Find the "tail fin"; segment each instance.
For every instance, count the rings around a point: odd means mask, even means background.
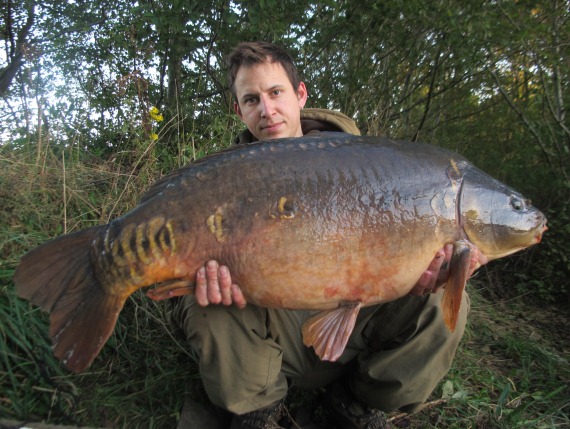
[[[66,367],[75,372],[83,371],[91,364],[114,329],[118,315],[127,297],[107,293],[101,286],[94,274],[90,258],[90,245],[98,231],[106,226],[100,226],[66,235],[46,243],[24,255],[14,275],[18,296],[26,299],[50,313],[50,334],[53,344],[54,355],[63,362]]]

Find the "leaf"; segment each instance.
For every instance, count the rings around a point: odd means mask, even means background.
[[[467,391],[463,390],[460,390],[456,392],[451,396],[451,399],[458,400],[468,399],[468,395]]]
[[[444,384],[442,388],[442,398],[445,399],[449,399],[453,397],[454,391],[453,383],[451,380],[447,380]]]

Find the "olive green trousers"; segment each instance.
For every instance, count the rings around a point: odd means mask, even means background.
[[[171,322],[182,329],[200,358],[199,366],[204,387],[211,401],[216,405],[236,414],[243,414],[266,406],[286,396],[289,381],[300,387],[316,388],[325,386],[337,379],[343,378],[356,398],[371,406],[387,412],[397,409],[411,411],[423,403],[450,368],[456,349],[463,334],[469,309],[469,298],[464,294],[458,323],[454,332],[450,333],[444,324],[440,307],[442,296],[441,292],[420,297],[408,296],[390,303],[361,309],[354,331],[342,356],[336,363],[320,361],[311,348],[303,345],[301,331],[302,324],[317,311],[269,309],[249,305],[243,310],[232,307],[216,306],[200,307],[192,296],[181,297],[170,312]]]

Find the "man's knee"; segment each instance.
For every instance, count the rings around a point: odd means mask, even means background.
[[[368,352],[359,357],[358,369],[351,379],[351,387],[357,398],[373,406],[386,411],[404,407],[414,407],[426,400],[429,395],[449,370],[465,328],[469,306],[469,297],[464,294],[457,324],[453,332],[449,331],[442,317],[441,292],[415,301],[412,296],[381,311],[376,320],[372,320],[368,338],[370,348]],[[390,327],[390,318],[394,322]]]

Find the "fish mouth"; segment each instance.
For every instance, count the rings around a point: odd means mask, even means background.
[[[532,246],[541,242],[543,234],[548,228],[544,222],[542,225],[535,228],[534,234],[532,234],[532,231],[527,232],[526,239],[523,240],[524,242],[515,247],[509,249],[509,250],[501,252],[501,251],[487,253],[486,256],[488,260],[492,260],[505,257],[518,252],[526,249]]]
[[[548,228],[546,224],[544,224],[541,230],[537,231],[536,235],[535,236],[535,243],[537,244],[541,242],[543,234],[548,230]]]

